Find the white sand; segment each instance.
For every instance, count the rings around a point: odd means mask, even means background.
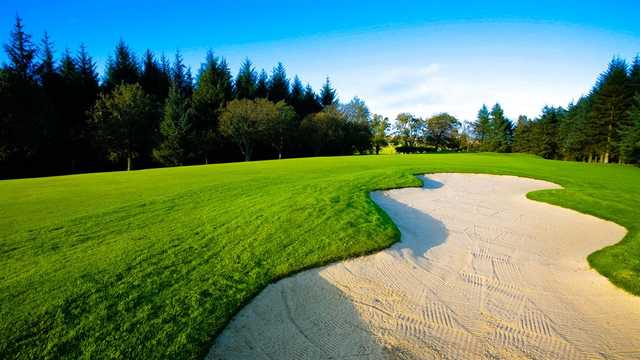
[[[372,197],[390,216],[402,232],[402,241],[379,253],[304,272],[269,286],[237,315],[217,339],[207,358],[212,359],[315,359],[446,358],[455,359],[500,358],[571,359],[594,358],[640,358],[640,299],[618,289],[589,267],[585,257],[593,251],[621,240],[626,231],[616,224],[558,207],[527,200],[524,194],[537,189],[557,188],[555,184],[517,177],[463,174],[434,174],[425,179],[425,188],[412,188],[373,193]]]

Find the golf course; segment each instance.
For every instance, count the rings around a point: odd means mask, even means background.
[[[547,160],[532,155],[483,153],[454,154],[345,156],[291,159],[140,170],[0,181],[0,358],[41,359],[66,358],[91,358],[202,359],[230,320],[268,285],[301,271],[383,250],[400,240],[400,232],[390,217],[370,197],[372,191],[422,186],[416,175],[439,173],[472,173],[510,175],[547,181],[563,187],[526,193],[530,200],[556,205],[616,223],[627,229],[627,235],[617,244],[596,251],[587,256],[590,266],[629,296],[640,296],[640,169],[631,165],[593,164]]]

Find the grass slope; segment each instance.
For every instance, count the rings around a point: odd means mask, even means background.
[[[233,314],[267,284],[292,272],[387,247],[399,238],[397,229],[367,196],[371,190],[420,185],[413,174],[429,172],[476,172],[520,175],[552,181],[567,189],[530,193],[530,198],[556,204],[615,221],[630,230],[623,242],[595,253],[588,258],[594,267],[618,286],[640,295],[640,169],[615,165],[608,166],[543,160],[532,156],[484,154],[443,154],[318,158],[215,165],[5,181],[0,181],[0,358],[159,358],[194,359],[204,355],[216,333],[220,331]]]

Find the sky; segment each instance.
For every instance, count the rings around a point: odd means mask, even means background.
[[[507,1],[475,2],[388,1],[220,1],[55,1],[3,0],[0,10],[0,40],[6,44],[17,13],[23,18],[27,30],[39,41],[45,29],[54,41],[59,54],[65,47],[74,50],[84,42],[102,70],[118,39],[124,39],[138,55],[148,49],[171,56],[179,49],[195,74],[208,50],[227,59],[235,75],[243,58],[249,57],[258,69],[264,68],[269,72],[279,60],[284,64],[290,77],[295,74],[318,90],[328,76],[344,103],[356,95],[364,100],[372,111],[393,118],[402,111],[425,117],[447,111],[462,120],[473,120],[482,104],[500,103],[513,120],[519,115],[538,116],[543,105],[564,106],[587,92],[614,55],[630,60],[640,51],[640,1]]]

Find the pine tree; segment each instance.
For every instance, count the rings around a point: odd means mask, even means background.
[[[630,68],[629,73],[629,77],[630,95],[633,96],[636,94],[640,93],[640,55],[636,55]]]
[[[288,103],[294,108],[295,112],[299,115],[303,111],[304,93],[305,89],[304,88],[301,81],[297,75],[295,75],[293,80],[289,97]]]
[[[160,103],[164,103],[165,98],[167,97],[170,84],[170,79],[164,73],[160,63],[156,59],[153,53],[148,49],[143,56],[143,66],[140,83],[144,91]]]
[[[164,106],[163,119],[160,124],[159,128],[161,139],[159,146],[153,150],[153,158],[164,165],[171,166],[184,165],[188,158],[188,140],[190,133],[192,113],[189,100],[174,84],[170,88],[169,93]]]
[[[337,103],[336,90],[332,88],[329,78],[328,76],[323,86],[320,91],[320,102],[324,107],[334,105]]]
[[[561,120],[564,115],[564,109],[545,106],[543,109],[541,118],[538,121],[538,129],[539,135],[536,140],[538,147],[537,154],[547,159],[555,159],[559,158],[560,152],[559,128]]]
[[[10,34],[10,40],[4,47],[8,62],[3,65],[0,87],[0,162],[2,175],[24,175],[36,173],[38,168],[33,162],[40,149],[42,137],[43,111],[43,97],[42,92],[36,80],[37,65],[35,61],[36,49],[29,34],[25,32],[22,20],[17,16],[15,25]]]
[[[490,150],[498,152],[510,152],[513,136],[513,124],[505,117],[504,112],[500,105],[497,102],[493,107],[490,114],[490,127],[491,131],[489,136]]]
[[[271,77],[269,81],[269,86],[268,99],[273,102],[276,103],[282,100],[287,101],[289,98],[289,81],[286,75],[286,71],[283,64],[279,62],[276,67],[274,67]]]
[[[109,58],[107,61],[106,77],[104,82],[105,88],[108,92],[112,91],[117,86],[121,84],[134,84],[140,82],[140,68],[135,55],[131,49],[127,46],[125,42],[121,39],[116,46],[114,56]]]
[[[60,166],[59,162],[64,155],[67,139],[65,135],[67,128],[66,119],[60,116],[63,109],[62,98],[67,90],[63,87],[54,58],[54,45],[45,31],[41,44],[39,54],[41,58],[36,71],[43,94],[41,105],[43,113],[43,122],[42,126],[43,136],[42,143],[43,149],[40,161],[43,168],[47,168],[48,172],[58,172]]]
[[[532,145],[532,122],[524,115],[519,115],[517,123],[514,132],[514,138],[512,151],[515,152],[528,153],[533,152]]]
[[[232,99],[233,93],[231,73],[225,60],[216,58],[212,52],[208,52],[205,63],[201,67],[200,71],[196,80],[196,84],[193,96],[194,119],[193,123],[193,127],[195,134],[196,147],[199,151],[197,155],[207,163],[214,149],[220,145],[220,141],[218,133],[219,116],[226,103]]]
[[[489,149],[489,138],[491,130],[490,127],[490,117],[489,110],[484,103],[478,113],[476,121],[473,124],[473,130],[475,134],[476,139],[479,143],[480,149],[485,151]]]
[[[193,82],[191,74],[189,69],[184,65],[182,56],[180,51],[176,51],[173,66],[171,70],[171,85],[175,86],[176,90],[182,93],[185,97],[190,97],[193,91]]]
[[[593,151],[591,142],[587,135],[587,131],[586,123],[591,111],[591,98],[588,96],[584,96],[579,99],[577,103],[569,105],[565,116],[559,127],[561,152],[564,159],[575,160],[587,160]]]
[[[619,158],[619,153],[618,149],[620,137],[619,134],[621,128],[628,125],[628,112],[630,104],[631,96],[629,89],[628,67],[625,61],[619,58],[614,58],[610,63],[607,69],[599,78],[593,92],[593,110],[591,122],[589,124],[594,135],[594,139],[599,156],[599,161],[607,163],[613,158]]]
[[[263,69],[258,76],[258,78],[256,86],[256,92],[255,97],[258,98],[266,98],[268,97],[269,89],[269,85],[268,76],[265,70]]]
[[[299,115],[302,119],[311,114],[316,113],[322,110],[322,106],[319,101],[318,97],[312,88],[308,83],[304,90],[301,108]]]
[[[6,70],[13,75],[24,81],[33,81],[34,76],[37,68],[35,62],[36,48],[31,39],[31,35],[24,31],[24,26],[20,17],[16,17],[16,21],[14,27],[10,35],[10,43],[5,44],[4,48],[9,61]]]
[[[629,123],[624,126],[621,130],[621,142],[620,149],[621,157],[624,162],[640,164],[640,93],[636,93],[632,101],[632,105],[629,111]]]
[[[40,57],[41,57],[39,65],[37,67],[37,73],[39,77],[41,83],[44,88],[50,87],[56,85],[57,78],[56,63],[55,65],[53,44],[49,37],[46,31],[41,42],[40,53]]]
[[[257,79],[257,75],[255,70],[250,60],[246,58],[241,65],[241,66],[235,81],[235,90],[237,99],[254,99],[256,95]]]

